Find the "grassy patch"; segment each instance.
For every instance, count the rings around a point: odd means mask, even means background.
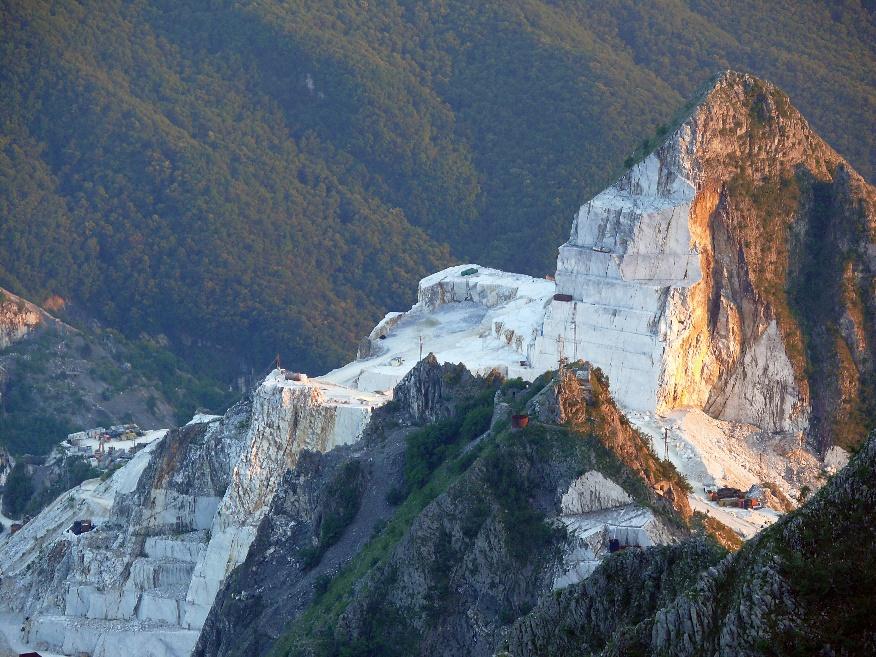
[[[731,551],[736,551],[742,547],[743,543],[742,539],[731,529],[719,521],[712,517],[697,511],[693,513],[690,522],[692,532],[709,538],[725,549]]]
[[[492,414],[494,390],[490,387],[483,391],[475,398],[463,407],[454,417],[431,424],[408,437],[405,453],[405,489],[394,496],[398,502],[400,496],[425,485],[431,475],[440,464],[457,455],[465,445],[488,430]]]

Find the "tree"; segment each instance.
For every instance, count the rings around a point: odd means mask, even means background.
[[[32,479],[25,464],[18,462],[12,469],[7,477],[6,483],[3,494],[3,510],[6,515],[15,518],[19,517],[25,508],[33,493],[33,484]]]

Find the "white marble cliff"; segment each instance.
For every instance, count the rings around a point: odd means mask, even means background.
[[[359,440],[374,408],[391,400],[393,388],[427,353],[482,374],[495,370],[506,376],[532,380],[564,359],[589,361],[609,376],[611,392],[626,414],[693,483],[693,508],[706,509],[702,487],[717,484],[740,486],[774,480],[788,495],[815,484],[821,465],[796,439],[808,425],[811,406],[806,382],[789,356],[788,328],[752,282],[754,262],[745,258],[746,218],[725,199],[737,162],[745,162],[747,176],[758,176],[778,163],[807,162],[815,171],[839,160],[796,113],[772,109],[781,137],[766,143],[744,137],[755,131],[745,95],[766,87],[747,76],[729,73],[721,77],[661,146],[576,212],[568,241],[559,248],[555,281],[462,264],[423,278],[412,309],[388,314],[360,344],[357,360],[310,381],[278,370],[270,373],[248,402],[155,441],[106,482],[93,480],[61,496],[14,536],[0,535],[0,612],[28,619],[23,637],[31,645],[66,654],[189,656],[219,588],[246,555],[283,475],[304,448],[323,451]],[[635,506],[617,485],[594,472],[577,480],[563,499],[564,521],[576,538],[556,585],[584,578],[604,552],[613,532],[640,546],[667,541],[667,534],[651,513]],[[772,518],[735,517],[716,507],[714,514],[748,537]],[[79,518],[92,517],[99,530],[74,537],[69,526]],[[16,320],[0,340],[18,336],[27,322]]]

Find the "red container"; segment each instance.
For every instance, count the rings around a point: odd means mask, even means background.
[[[528,415],[522,414],[517,415],[512,415],[512,427],[520,429],[524,428],[528,425],[529,419]]]

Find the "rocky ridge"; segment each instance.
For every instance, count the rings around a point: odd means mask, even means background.
[[[823,451],[837,440],[847,445],[861,440],[869,423],[860,421],[855,440],[835,427],[850,424],[864,409],[868,395],[861,386],[872,386],[873,303],[876,232],[876,192],[813,132],[783,93],[770,84],[748,75],[728,71],[713,82],[664,142],[613,185],[584,205],[575,217],[569,241],[560,248],[556,277],[558,294],[569,296],[552,300],[537,347],[536,369],[547,367],[561,357],[586,357],[605,371],[622,406],[665,413],[677,408],[697,407],[716,418],[755,425],[767,431],[810,432],[811,444]],[[805,302],[806,290],[795,282],[808,276],[824,307]],[[834,380],[811,372],[842,371]],[[830,266],[814,271],[821,254]],[[828,244],[819,246],[817,235],[827,236]]]
[[[481,380],[484,413],[469,404],[474,392],[460,396],[458,386],[472,376],[459,367],[441,366],[431,357],[420,363],[396,389],[396,399],[444,399],[437,423],[416,426],[432,413],[410,414],[410,404],[394,402],[379,410],[358,449],[335,450],[286,475],[271,512],[263,521],[248,558],[223,589],[203,631],[196,655],[231,655],[272,649],[276,655],[376,654],[491,655],[512,620],[556,588],[585,579],[609,552],[609,540],[642,547],[676,542],[689,533],[682,517],[635,469],[628,467],[591,429],[570,427],[547,409],[588,404],[595,399],[587,381],[579,387],[561,383],[565,377],[542,377],[525,389],[506,383],[493,395],[496,384]],[[323,495],[345,462],[361,463],[369,485],[341,541],[310,571],[301,556],[319,531],[313,519],[327,503]],[[449,417],[457,420],[445,439],[453,446],[423,485],[414,483],[411,465],[420,445]],[[406,493],[395,512],[381,505],[376,512],[367,499],[402,485]],[[521,431],[511,431],[507,419],[512,406],[524,408],[539,422]],[[631,439],[647,451],[645,440],[632,431],[617,439],[617,447]],[[486,433],[465,429],[479,416]],[[613,401],[603,398],[599,414]],[[566,373],[577,380],[575,369]]]
[[[287,625],[323,592],[328,580],[341,572],[392,517],[397,508],[386,500],[393,491],[404,487],[406,438],[420,427],[451,418],[469,398],[482,392],[489,383],[470,374],[462,365],[439,364],[430,354],[395,387],[395,401],[376,410],[360,441],[325,452],[303,451],[298,463],[283,476],[269,510],[260,523],[248,557],[224,584],[208,617],[193,655],[217,657],[249,652],[264,655],[282,634]],[[327,534],[326,528],[342,523],[346,519],[339,537]]]

